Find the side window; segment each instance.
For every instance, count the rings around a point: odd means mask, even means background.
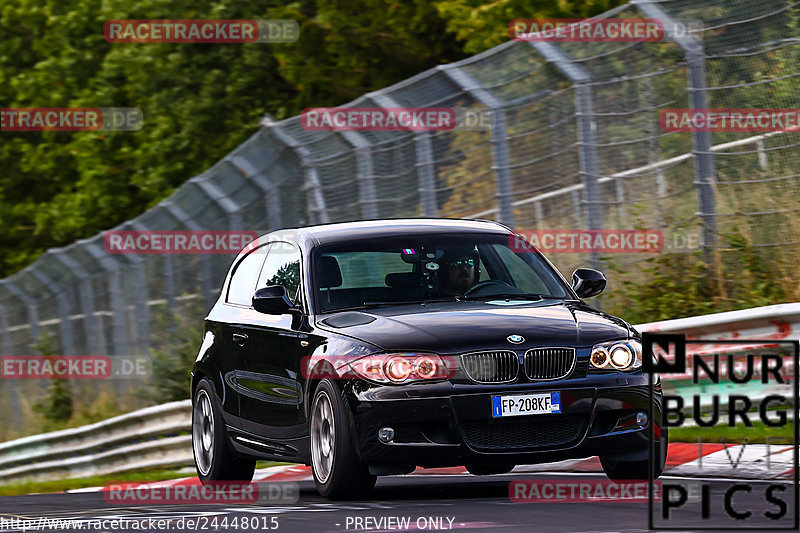
[[[233,274],[226,301],[230,303],[250,306],[252,302],[252,297],[255,291],[255,285],[265,259],[265,256],[268,246],[263,246],[251,252],[239,262]]]
[[[293,303],[298,303],[300,283],[300,271],[301,257],[299,249],[289,243],[279,242],[272,245],[258,280],[256,289],[274,285],[283,285]]]

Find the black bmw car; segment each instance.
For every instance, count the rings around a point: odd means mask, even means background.
[[[580,300],[600,294],[607,282],[600,272],[584,268],[574,272],[571,287],[541,252],[531,247],[510,229],[495,222],[435,219],[407,219],[334,224],[270,233],[251,243],[233,262],[218,299],[206,319],[205,334],[192,373],[193,443],[197,472],[203,482],[251,480],[257,458],[311,464],[318,492],[329,498],[351,498],[371,490],[378,476],[412,472],[417,467],[464,466],[475,475],[506,473],[516,465],[598,456],[610,479],[646,479],[651,452],[654,475],[660,475],[666,458],[667,430],[661,427],[661,388],[656,381],[652,414],[639,334],[627,322],[594,309]],[[657,442],[649,444],[650,424]]]

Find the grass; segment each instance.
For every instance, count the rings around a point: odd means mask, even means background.
[[[24,482],[5,485],[0,485],[0,496],[23,495],[21,494],[62,492],[68,490],[106,485],[123,482],[152,482],[179,478],[188,476],[176,470],[165,469],[152,470],[87,477],[36,482]]]
[[[194,473],[186,473],[182,471],[170,469],[154,469],[150,470],[80,478],[55,480],[38,482],[26,482],[4,485],[0,485],[0,496],[7,496],[37,493],[51,493],[90,487],[104,486],[118,483],[153,482],[188,477],[192,477]],[[266,461],[258,461],[255,468],[264,468],[290,463],[285,463]]]
[[[742,444],[746,438],[749,443],[766,443],[766,438],[770,437],[770,444],[786,444],[791,445],[793,441],[794,426],[789,420],[785,426],[777,427],[767,426],[758,420],[754,420],[751,427],[746,427],[741,423],[734,427],[729,427],[725,425],[719,425],[711,427],[694,426],[690,427],[669,427],[669,442],[697,442],[701,437],[703,442],[708,443],[712,442],[717,443],[724,439],[726,443]]]

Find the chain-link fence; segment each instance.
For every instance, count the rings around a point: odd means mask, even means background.
[[[638,0],[607,13],[604,17],[660,19],[666,31],[664,42],[592,42],[570,43],[511,41],[462,62],[435,68],[389,88],[365,95],[344,107],[448,107],[492,112],[491,128],[428,132],[312,132],[302,128],[299,116],[276,123],[267,117],[254,135],[207,172],[188,181],[160,204],[116,230],[251,230],[262,233],[281,228],[360,219],[427,216],[494,219],[519,228],[653,228],[665,232],[665,251],[676,251],[674,236],[699,235],[702,250],[735,267],[737,261],[774,260],[780,274],[796,280],[793,259],[800,256],[799,146],[796,132],[746,133],[665,132],[659,125],[659,111],[668,108],[798,108],[800,4],[781,0]],[[0,282],[0,353],[30,355],[43,335],[53,341],[57,354],[149,355],[157,316],[191,298],[210,308],[231,259],[230,255],[152,255],[108,254],[101,234],[61,249],[50,250],[24,270]],[[606,258],[559,253],[551,258],[566,273],[579,264],[608,265]],[[26,401],[14,380],[0,381],[5,413],[19,413],[19,401]],[[619,272],[642,259],[637,254],[611,260]],[[741,241],[761,250],[761,256],[741,255]]]

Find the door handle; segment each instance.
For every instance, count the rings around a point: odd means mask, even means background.
[[[248,340],[248,336],[246,334],[240,333],[233,333],[232,336],[233,342],[239,346],[243,346],[246,342]]]

